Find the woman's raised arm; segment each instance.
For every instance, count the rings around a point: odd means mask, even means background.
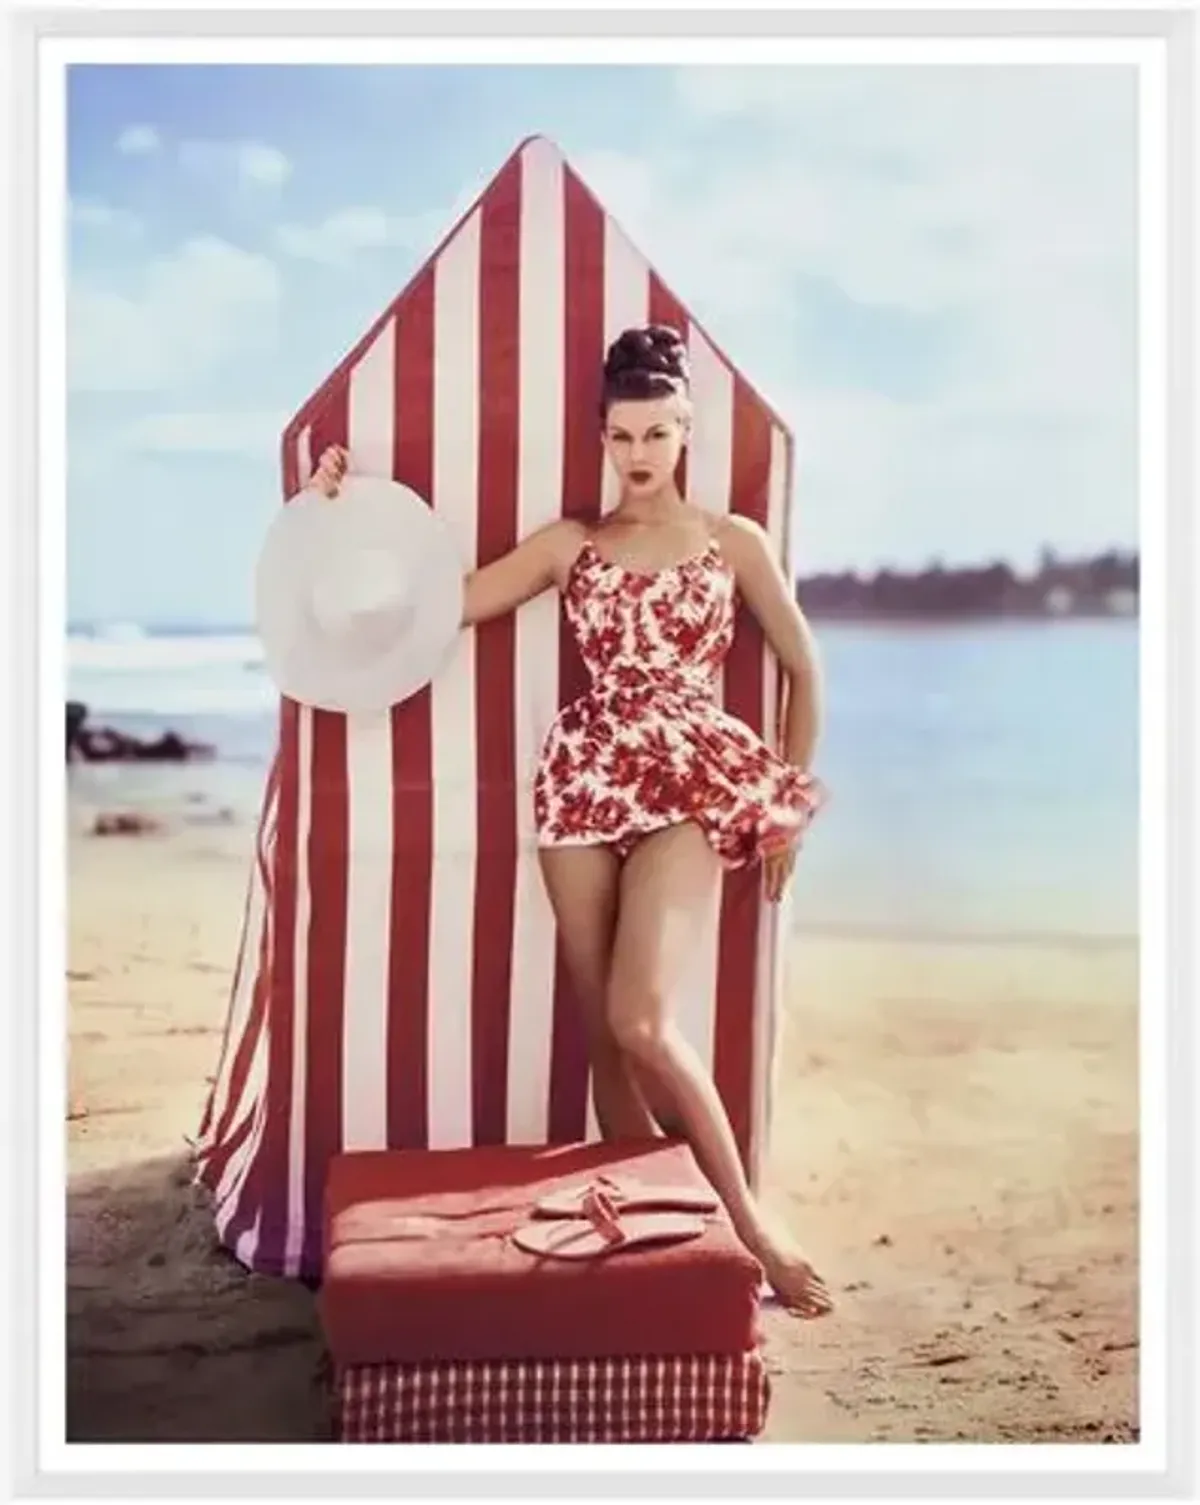
[[[587,532],[581,523],[568,519],[559,519],[540,528],[506,554],[464,576],[462,626],[473,625],[512,611],[554,584],[562,582]],[[311,483],[327,497],[335,497],[349,469],[349,454],[343,446],[331,446],[321,455]]]
[[[582,524],[568,519],[558,519],[531,534],[508,553],[465,576],[462,622],[464,626],[480,623],[512,611],[550,587],[563,581],[585,534]]]

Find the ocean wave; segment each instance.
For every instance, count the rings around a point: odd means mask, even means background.
[[[259,638],[249,633],[137,635],[133,632],[97,637],[72,632],[67,641],[67,696],[88,706],[93,722],[108,716],[144,716],[177,718],[194,714],[242,717],[270,712],[278,705],[278,692],[266,673]]]
[[[255,634],[171,635],[151,635],[132,630],[101,635],[72,633],[67,640],[67,661],[70,670],[102,670],[108,672],[144,672],[165,669],[191,669],[220,666],[261,667],[264,649]]]

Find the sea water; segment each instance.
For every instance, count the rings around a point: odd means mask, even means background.
[[[1137,931],[1138,633],[1133,621],[1081,621],[922,626],[816,623],[824,667],[825,723],[817,770],[830,789],[830,802],[811,830],[797,869],[793,914],[804,929],[945,937],[1132,939]],[[132,626],[118,633],[73,632],[68,643],[68,695],[89,705],[90,721],[153,737],[168,727],[218,748],[213,765],[74,766],[70,776],[72,796],[86,805],[203,798],[250,822],[256,817],[277,732],[278,701],[255,636],[242,632],[180,631],[149,633]]]

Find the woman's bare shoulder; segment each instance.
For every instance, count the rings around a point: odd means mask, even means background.
[[[700,508],[695,509],[708,531],[709,535],[719,546],[724,547],[728,541],[736,532],[737,515],[724,512],[715,512]]]
[[[733,513],[708,514],[715,539],[722,547],[743,548],[753,548],[767,539],[766,530],[754,519],[743,514]]]

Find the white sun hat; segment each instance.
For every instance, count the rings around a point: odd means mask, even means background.
[[[416,492],[392,480],[348,474],[332,500],[309,487],[280,508],[264,539],[256,575],[256,619],[268,673],[284,696],[317,708],[348,713],[378,713],[408,698],[432,680],[449,657],[461,627],[464,570],[452,532]]]

